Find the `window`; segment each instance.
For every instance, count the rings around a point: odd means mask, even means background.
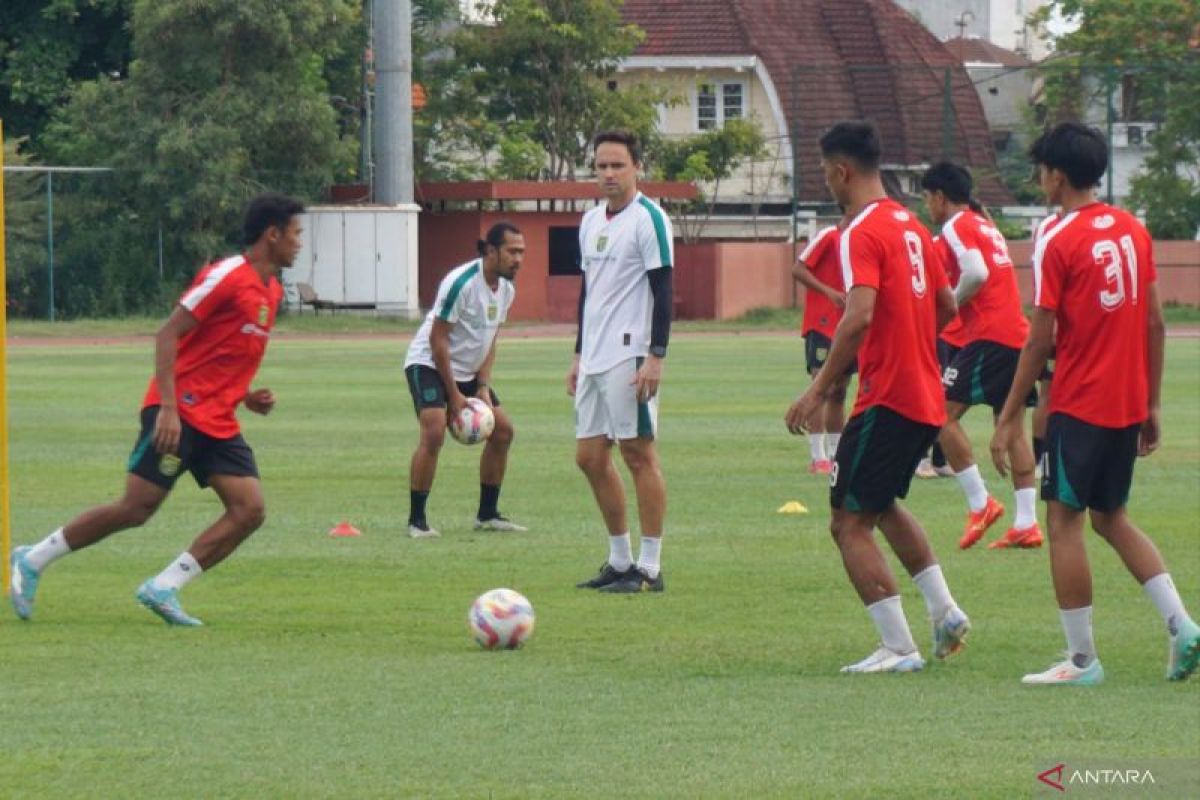
[[[723,126],[727,120],[745,118],[745,104],[746,84],[739,81],[730,82],[706,82],[698,85],[696,99],[697,129],[702,131],[716,129]]]
[[[581,264],[581,254],[579,244],[579,227],[553,226],[549,228],[549,275],[557,276],[582,275]]]

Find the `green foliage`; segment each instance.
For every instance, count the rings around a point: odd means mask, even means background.
[[[1196,36],[1200,28],[1200,6],[1192,0],[1054,0],[1034,16],[1044,23],[1053,12],[1077,19],[1079,27],[1057,39],[1056,48],[1065,55],[1048,65],[1045,77],[1048,123],[1083,117],[1089,103],[1099,102],[1102,110],[1110,92],[1120,89],[1120,108],[1113,109],[1121,120],[1159,122],[1152,140],[1153,153],[1133,182],[1131,204],[1145,212],[1152,235],[1164,238],[1192,238],[1200,224],[1200,154],[1200,60],[1197,56]]]
[[[478,4],[491,15],[494,24],[464,26],[446,41],[454,55],[432,66],[430,100],[423,169],[427,175],[432,161],[453,161],[455,152],[471,152],[471,163],[458,165],[468,171],[496,177],[529,177],[529,159],[535,155],[534,143],[546,154],[539,178],[564,179],[590,160],[589,142],[596,131],[609,127],[628,127],[648,139],[654,134],[655,104],[666,99],[663,93],[647,86],[610,89],[608,83],[621,59],[631,54],[643,35],[635,26],[621,24],[619,0],[498,0]]]
[[[22,315],[34,311],[28,306],[41,300],[39,289],[44,280],[47,260],[46,233],[47,204],[42,179],[31,173],[6,172],[4,176],[4,202],[6,261],[6,288],[10,315]],[[29,157],[18,153],[23,139],[15,137],[7,138],[7,126],[4,144],[4,166],[27,165]]]

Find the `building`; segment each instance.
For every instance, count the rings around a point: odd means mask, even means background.
[[[1047,43],[1036,28],[1029,24],[1028,17],[1047,5],[1047,0],[896,0],[897,4],[909,12],[942,41],[955,38],[974,37],[1018,53],[1036,61],[1045,57],[1050,52]]]

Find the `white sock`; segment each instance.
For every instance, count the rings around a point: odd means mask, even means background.
[[[810,449],[810,455],[812,462],[826,460],[825,443],[825,434],[820,432],[809,432],[808,438]]]
[[[831,460],[836,456],[837,449],[841,436],[841,432],[825,433],[825,449],[827,454],[827,458]]]
[[[1087,665],[1096,655],[1092,629],[1092,606],[1073,609],[1060,609],[1060,620],[1066,636],[1068,649],[1076,666],[1082,667]],[[1084,656],[1082,665],[1076,660],[1074,656]]]
[[[952,597],[939,564],[934,564],[919,573],[912,578],[922,593],[931,619],[935,623],[940,621],[950,609],[956,605]]]
[[[902,608],[900,595],[896,595],[867,606],[884,646],[896,653],[907,654],[915,652],[917,648],[912,636]]]
[[[1014,493],[1016,509],[1014,523],[1014,529],[1024,530],[1033,526],[1037,523],[1036,510],[1036,500],[1037,490],[1032,487],[1024,489],[1016,489]]]
[[[626,532],[621,535],[609,535],[610,551],[608,562],[614,569],[622,572],[628,570],[633,563],[630,539],[630,534]]]
[[[72,552],[65,539],[62,528],[59,528],[35,545],[26,556],[29,565],[40,573],[54,561]]]
[[[643,535],[641,539],[640,552],[637,563],[638,568],[652,579],[656,578],[660,572],[661,537],[651,537]]]
[[[1155,605],[1167,626],[1170,635],[1174,636],[1178,629],[1178,622],[1188,619],[1188,615],[1177,590],[1169,574],[1165,572],[1151,578],[1144,583],[1142,588]]]
[[[189,582],[201,574],[202,568],[189,552],[185,551],[153,580],[153,586],[158,589],[172,589],[179,590]]]
[[[973,464],[955,475],[966,497],[972,513],[981,511],[987,506],[988,493],[984,482],[977,465]]]

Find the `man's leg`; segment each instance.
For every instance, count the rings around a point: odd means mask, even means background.
[[[94,544],[116,532],[144,524],[156,511],[170,491],[132,473],[128,473],[123,495],[114,502],[88,509],[35,545],[15,548],[12,554],[12,581],[8,591],[18,617],[24,619],[30,618],[40,576],[48,566],[61,557]]]
[[[663,588],[661,576],[661,549],[667,500],[666,487],[654,440],[649,438],[640,438],[620,440],[619,446],[624,461],[632,476],[637,500],[641,537],[637,568],[649,584],[646,588],[659,591]]]
[[[429,526],[426,515],[426,505],[436,473],[439,454],[444,442],[446,430],[446,410],[442,407],[432,406],[421,408],[418,417],[420,431],[418,444],[412,455],[410,463],[410,511],[408,521],[409,535],[418,538],[438,536],[438,532]]]
[[[845,403],[850,376],[844,374],[832,386],[824,404],[823,418],[825,434],[824,438],[825,442],[826,459],[831,462],[835,458],[842,432],[845,426]]]
[[[1171,648],[1167,676],[1173,680],[1185,679],[1200,666],[1200,628],[1190,617],[1153,541],[1131,522],[1123,506],[1111,512],[1091,510],[1091,520],[1094,530],[1109,543],[1118,554],[1129,571],[1138,582],[1159,611],[1171,639]]]
[[[1015,440],[1008,451],[1016,510],[1012,527],[1002,536],[989,544],[989,549],[1000,549],[1012,547],[1029,548],[1040,547],[1044,540],[1037,522],[1036,509],[1037,490],[1035,486],[1035,471],[1036,463],[1030,442],[1023,436]],[[1024,421],[1022,413],[1021,426],[1023,430]]]
[[[978,467],[973,458],[970,442],[959,421],[970,407],[957,401],[947,400],[946,409],[948,418],[939,435],[938,440],[965,496],[969,507],[969,513],[959,545],[963,550],[977,543],[991,525],[1003,515],[1004,507],[988,491]]]
[[[515,434],[511,420],[500,406],[493,406],[495,426],[485,445],[480,461],[480,498],[475,525],[476,530],[520,532],[528,529],[505,518],[498,509],[498,502],[506,469],[508,453]]]
[[[577,588],[600,588],[624,577],[633,567],[632,553],[626,515],[626,499],[623,484],[611,457],[612,442],[604,435],[577,439],[576,463],[587,479],[609,535],[610,554],[597,577],[578,583]]]

